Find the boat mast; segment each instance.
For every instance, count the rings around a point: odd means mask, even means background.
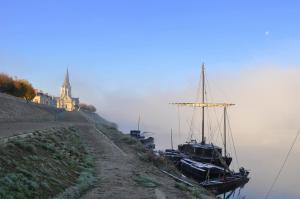
[[[140,129],[140,117],[141,117],[139,113],[138,124],[138,132]]]
[[[205,102],[205,71],[204,64],[202,64],[202,104],[206,103]],[[204,134],[205,122],[205,118],[204,120],[205,114],[205,108],[203,105],[202,110],[202,139],[201,143],[204,144],[205,142]]]
[[[171,145],[172,151],[174,149],[173,146],[173,136],[172,127],[171,130]]]
[[[226,132],[227,128],[226,124],[227,116],[227,108],[228,107],[224,106],[224,156],[226,159],[227,151],[226,146],[227,148],[226,144],[227,146],[226,140],[227,142],[226,138],[227,140],[226,136]]]

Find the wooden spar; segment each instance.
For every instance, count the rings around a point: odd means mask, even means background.
[[[138,124],[138,130],[140,130],[140,117],[141,117],[139,113]]]
[[[202,64],[202,102],[204,105],[205,101],[205,73],[204,64]],[[205,108],[203,105],[202,110],[202,139],[201,143],[205,144],[203,143],[205,143],[204,136],[205,120]]]
[[[233,106],[236,104],[226,103],[206,103],[190,102],[184,102],[182,103],[171,103],[169,104],[180,106],[198,107],[224,107]]]
[[[226,106],[224,106],[224,159],[226,160],[227,151],[225,150],[227,150],[226,147]],[[225,173],[226,175],[226,170],[224,166],[224,177],[226,176]]]
[[[226,141],[227,143],[226,132],[227,134],[226,129],[227,131],[226,121],[227,117],[226,119],[227,115],[227,108],[228,107],[224,106],[224,156],[226,160],[227,150],[227,145]]]
[[[174,149],[173,146],[173,136],[172,127],[171,130],[171,145],[172,151]]]

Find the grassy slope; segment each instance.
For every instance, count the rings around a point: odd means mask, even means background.
[[[50,198],[56,196],[59,198],[75,198],[88,189],[92,181],[92,170],[93,166],[91,161],[74,128],[62,128],[58,129],[51,129],[43,131],[36,131],[31,135],[24,138],[18,137],[0,145],[0,198],[20,198],[24,199],[28,198],[32,199],[37,198]]]

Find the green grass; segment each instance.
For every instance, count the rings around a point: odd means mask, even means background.
[[[147,176],[143,175],[138,175],[134,177],[134,180],[138,186],[140,186],[148,188],[156,188],[160,186],[160,184],[153,179]]]
[[[29,137],[22,138],[18,137],[11,140],[4,144],[0,144],[0,198],[17,199],[54,198],[52,197],[63,198],[78,198],[94,184],[94,165],[93,158],[88,155],[86,150],[74,128],[61,128],[59,129],[50,129],[47,131],[36,131]]]
[[[176,182],[175,187],[180,190],[187,193],[192,197],[190,198],[195,198],[199,199],[203,198],[203,195],[207,195],[208,194],[207,191],[199,187],[194,187],[188,186],[182,183]]]

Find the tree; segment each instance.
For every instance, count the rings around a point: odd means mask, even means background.
[[[26,87],[22,80],[15,80],[14,83],[14,87],[13,92],[12,94],[17,97],[23,98],[23,95],[24,97],[26,91]]]
[[[91,105],[87,105],[87,104],[82,103],[80,104],[79,105],[80,109],[84,111],[90,112],[94,112],[92,113],[96,112],[96,110],[95,106]]]
[[[12,78],[5,74],[1,73],[0,76],[0,92],[3,92],[8,94],[12,94],[12,93],[14,89],[14,80]]]
[[[31,101],[35,96],[36,95],[34,89],[30,83],[26,80],[15,80],[14,85],[14,96],[26,99],[27,101]]]
[[[94,113],[95,111],[96,113],[96,109],[95,106],[91,105],[88,105],[88,107],[89,111]]]
[[[35,91],[32,85],[28,82],[24,85],[26,85],[26,91],[24,97],[27,101],[29,101],[33,100],[36,95]]]
[[[32,85],[26,80],[15,80],[7,75],[2,73],[0,75],[0,92],[6,93],[14,96],[26,99],[27,101],[31,101],[35,96],[35,91]]]

